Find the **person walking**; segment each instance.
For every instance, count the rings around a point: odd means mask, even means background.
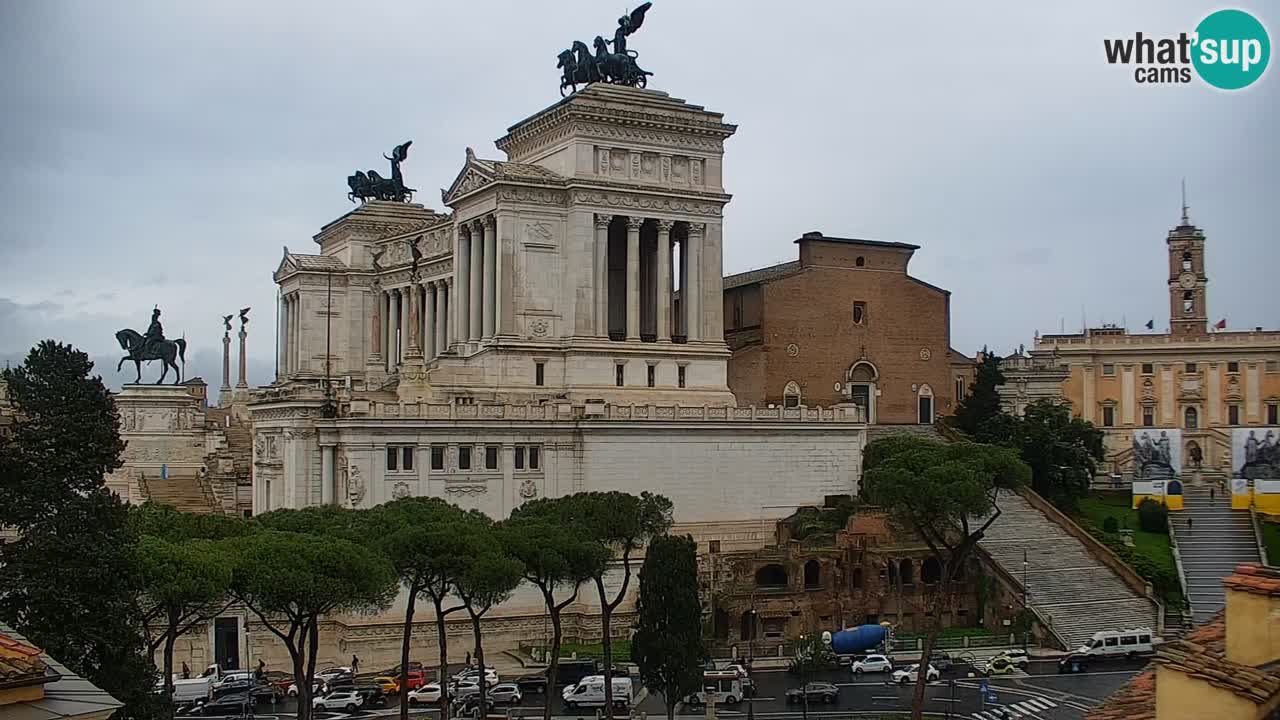
[[[359,667],[360,663],[359,659],[357,655],[353,653],[351,661],[352,674],[355,675],[359,673]]]
[[[188,664],[184,660],[181,665],[182,679],[190,679],[190,670]]]
[[[1212,503],[1215,499],[1215,486],[1211,485],[1209,489],[1210,489],[1210,499]]]
[[[1189,534],[1193,528],[1193,518],[1189,515],[1187,518],[1187,527]]]

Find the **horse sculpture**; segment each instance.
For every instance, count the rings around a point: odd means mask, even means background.
[[[160,340],[154,343],[147,343],[143,336],[134,330],[126,328],[117,332],[116,337],[122,349],[128,354],[119,361],[117,368],[119,373],[124,361],[135,361],[137,375],[134,383],[140,383],[141,379],[140,365],[142,361],[161,360],[163,364],[163,372],[156,384],[162,384],[167,376],[169,368],[173,368],[177,379],[174,384],[182,382],[182,371],[175,361],[180,360],[185,364],[185,353],[186,343],[184,339],[170,340]]]
[[[629,14],[619,18],[612,42],[597,35],[594,41],[595,55],[582,41],[574,41],[571,49],[562,51],[558,56],[558,66],[562,71],[560,90],[563,97],[567,87],[576,92],[578,85],[602,82],[642,88],[647,85],[647,79],[652,73],[642,70],[636,63],[637,53],[627,48],[627,37],[640,28],[651,3],[646,1]],[[610,44],[614,46],[612,53],[609,49]]]

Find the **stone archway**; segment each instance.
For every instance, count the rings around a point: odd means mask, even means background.
[[[876,399],[879,375],[878,370],[874,364],[864,359],[856,362],[850,367],[846,374],[846,382],[848,389],[848,396],[851,401],[863,409],[868,423],[874,423],[876,414]]]

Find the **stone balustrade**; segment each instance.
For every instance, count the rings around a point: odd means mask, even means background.
[[[344,417],[388,419],[573,421],[744,422],[761,421],[849,423],[864,424],[863,410],[856,406],[819,407],[747,407],[656,405],[622,405],[602,403],[579,405],[568,403],[526,404],[445,404],[352,400]]]

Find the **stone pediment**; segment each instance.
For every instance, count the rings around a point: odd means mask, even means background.
[[[442,202],[448,206],[458,198],[471,193],[494,182],[496,173],[492,164],[478,159],[469,146],[466,150],[466,161],[454,181],[447,190],[442,190]]]
[[[291,253],[287,246],[283,246],[283,257],[273,275],[276,280],[283,278],[298,272],[339,272],[347,270],[347,266],[335,257],[320,255],[314,255]]]
[[[441,190],[441,199],[446,205],[450,205],[459,198],[474,192],[486,186],[501,182],[525,185],[541,185],[561,188],[564,184],[565,178],[539,165],[498,160],[483,160],[476,157],[475,152],[467,147],[467,162],[447,190]]]

